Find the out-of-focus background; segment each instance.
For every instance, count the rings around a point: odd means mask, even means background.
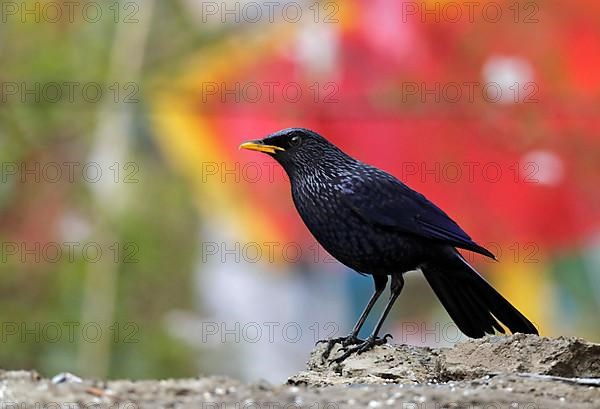
[[[239,143],[292,125],[315,129],[356,157],[391,172],[444,208],[472,237],[498,255],[499,264],[467,253],[475,266],[548,336],[569,335],[600,341],[600,74],[600,4],[596,1],[399,1],[395,0],[221,1],[184,0],[38,1],[0,1],[0,368],[37,369],[47,376],[67,370],[85,376],[148,378],[221,374],[278,382],[301,368],[316,340],[348,333],[372,291],[372,281],[344,268],[317,246],[295,214],[285,175],[268,156],[236,149]],[[420,275],[412,273],[385,329],[399,342],[438,346],[455,343],[462,337]]]

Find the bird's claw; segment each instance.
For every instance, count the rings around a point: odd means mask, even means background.
[[[339,364],[353,354],[361,354],[379,345],[383,345],[387,343],[388,338],[393,338],[392,334],[386,334],[380,338],[370,337],[366,340],[355,346],[351,348],[344,348],[345,353],[337,358],[330,361],[329,364],[335,363]]]
[[[345,346],[347,345],[351,345],[358,344],[364,341],[355,336],[351,335],[344,337],[340,337],[328,339],[324,339],[317,341],[315,345],[317,345],[323,343],[331,344],[336,345],[334,344],[340,343]]]
[[[331,351],[336,344],[341,344],[344,350],[350,345],[355,345],[365,342],[352,334],[345,337],[340,337],[317,341],[316,345],[323,343],[327,343],[325,350],[321,356],[322,362],[325,362],[329,357]]]

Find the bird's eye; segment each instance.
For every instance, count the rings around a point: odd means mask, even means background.
[[[301,141],[301,137],[299,136],[295,136],[291,138],[290,143],[291,146],[296,146],[300,145]]]

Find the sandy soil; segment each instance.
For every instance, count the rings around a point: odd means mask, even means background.
[[[507,337],[493,337],[469,341],[448,349],[435,349],[406,346],[381,346],[370,352],[350,358],[340,366],[323,364],[320,358],[321,346],[317,347],[309,359],[307,370],[291,378],[287,385],[243,384],[233,379],[218,377],[153,381],[98,381],[73,379],[57,384],[32,372],[0,372],[0,409],[49,408],[158,408],[253,409],[300,408],[323,409],[397,407],[405,409],[463,408],[504,409],[600,408],[600,345],[573,338],[543,338],[534,336],[516,335]]]

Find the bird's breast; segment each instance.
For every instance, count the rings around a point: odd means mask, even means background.
[[[412,263],[407,256],[411,254],[410,249],[406,248],[402,238],[398,233],[387,231],[367,223],[352,210],[344,199],[344,194],[351,194],[336,186],[310,184],[293,186],[292,194],[295,205],[302,219],[309,230],[322,247],[339,261],[351,268],[364,273],[388,273],[405,262]]]

